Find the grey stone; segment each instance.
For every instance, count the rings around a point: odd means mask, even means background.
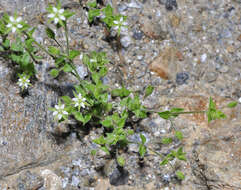
[[[218,75],[216,72],[206,72],[204,77],[205,81],[209,82],[209,83],[213,82],[217,79]]]
[[[186,82],[189,78],[189,73],[185,72],[179,72],[181,73],[177,73],[176,76],[176,83],[179,85],[185,84]]]
[[[121,43],[124,48],[127,48],[131,45],[132,41],[131,37],[129,36],[125,36],[121,38]]]

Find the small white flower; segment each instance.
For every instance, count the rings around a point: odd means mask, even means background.
[[[30,82],[29,77],[27,75],[24,74],[20,75],[20,76],[17,83],[22,90],[25,89],[26,89],[31,85]]]
[[[59,23],[60,20],[65,21],[66,19],[64,15],[63,16],[64,10],[65,9],[59,9],[55,7],[53,7],[51,12],[50,13],[49,15],[48,13],[48,17],[52,19],[53,20],[55,24]]]
[[[54,110],[53,115],[59,120],[60,120],[66,115],[67,117],[68,113],[68,112],[64,110],[65,106],[64,104],[58,104],[60,105],[55,105],[55,112]]]
[[[126,22],[125,22],[123,17],[122,16],[119,20],[115,20],[112,22],[116,25],[112,28],[115,30],[119,30],[125,32],[123,31],[127,31],[127,27],[125,27],[129,24]]]
[[[85,104],[86,98],[82,97],[83,96],[79,93],[79,94],[74,96],[76,97],[72,99],[74,103],[74,107],[78,107],[81,108],[79,107],[85,108]]]
[[[9,28],[11,28],[12,32],[15,33],[17,29],[23,28],[23,25],[19,23],[22,21],[22,18],[20,17],[15,18],[12,16],[9,17],[9,22],[6,26]]]

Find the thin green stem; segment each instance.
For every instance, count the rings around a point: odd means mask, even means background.
[[[49,53],[47,49],[45,48],[39,43],[31,36],[27,33],[26,32],[22,32],[29,38],[32,39],[34,44],[36,45],[43,51],[53,58],[55,58],[55,56]]]
[[[68,29],[67,24],[66,22],[64,26],[65,32],[66,43],[67,47],[66,49],[66,53],[69,57],[69,44],[68,33]]]
[[[193,111],[179,112],[172,112],[173,115],[186,114],[192,114],[201,113],[205,113],[208,111],[204,110],[202,111]]]

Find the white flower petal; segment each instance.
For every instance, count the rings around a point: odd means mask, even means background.
[[[90,59],[90,62],[95,62],[95,59]]]
[[[17,28],[16,27],[12,27],[12,31],[14,34]]]
[[[80,106],[79,105],[79,103],[77,103],[73,106],[76,107]]]
[[[114,24],[119,24],[119,22],[117,21],[113,21]]]
[[[64,111],[62,113],[66,115],[68,115],[68,112]]]
[[[27,82],[26,84],[25,82],[24,87],[27,88],[28,86]]]
[[[58,12],[61,14],[64,13],[64,9],[60,9]]]
[[[57,13],[58,11],[59,10],[55,7],[53,7],[53,12]]]
[[[55,105],[55,109],[59,110],[60,109],[59,105]]]
[[[82,99],[82,96],[79,92],[78,97],[80,99]]]
[[[8,28],[12,27],[12,24],[10,23],[6,25]]]
[[[122,25],[128,25],[128,22],[123,22]]]
[[[24,83],[20,82],[17,84],[21,87],[24,85],[22,84]]]
[[[59,21],[59,19],[58,18],[54,18],[54,22],[56,25]]]
[[[80,55],[80,60],[82,60],[83,56],[83,54]]]
[[[76,98],[71,99],[75,102],[77,102],[79,100]]]
[[[121,17],[120,20],[120,22],[123,22],[123,17]]]
[[[11,22],[15,22],[15,20],[13,16],[10,16],[9,19]]]
[[[17,24],[18,23],[23,19],[20,17],[18,17],[16,20]]]
[[[85,104],[83,103],[81,103],[81,107],[84,108],[85,108]]]
[[[53,114],[55,116],[59,113],[56,111],[54,111]]]
[[[114,30],[118,30],[119,28],[119,26],[117,26],[113,27]]]
[[[64,109],[65,105],[63,104],[59,107],[62,109]]]
[[[23,27],[20,23],[19,25],[18,23],[17,28],[22,28]]]
[[[66,18],[62,15],[60,15],[59,18],[64,21],[65,19]]]
[[[56,16],[52,13],[47,16],[50,18],[52,18]]]
[[[59,120],[62,118],[62,114],[58,114],[58,116],[57,116]]]
[[[25,81],[28,83],[31,81],[28,79]]]

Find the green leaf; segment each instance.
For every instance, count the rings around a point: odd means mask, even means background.
[[[48,49],[49,53],[53,55],[59,55],[60,54],[60,50],[57,48],[53,46],[49,46]]]
[[[162,112],[158,112],[159,116],[162,118],[167,120],[168,119],[172,116],[171,112],[169,111],[164,111]]]
[[[163,161],[159,164],[162,165],[160,166],[165,165],[169,162],[168,159],[164,158],[166,159],[162,160]]]
[[[182,108],[172,108],[170,111],[170,112],[175,113],[181,112],[185,110]]]
[[[180,171],[178,171],[177,170],[176,175],[179,180],[184,180],[185,179],[185,175]]]
[[[73,12],[71,12],[67,10],[65,10],[63,14],[65,17],[67,19],[73,16],[74,15],[76,14]]]
[[[84,125],[88,122],[89,122],[92,117],[92,115],[91,114],[87,114],[84,116],[83,125]]]
[[[162,143],[164,144],[168,144],[172,143],[172,138],[169,138],[166,137],[162,138]]]
[[[125,163],[125,159],[121,156],[118,156],[117,158],[117,162],[119,166],[124,167]]]
[[[94,20],[94,18],[100,15],[100,10],[98,9],[91,9],[90,11],[89,9],[88,15],[88,19],[90,23]]]
[[[28,53],[24,53],[21,60],[22,64],[22,66],[26,67],[30,62],[31,57],[30,56]]]
[[[96,8],[97,6],[97,5],[96,1],[92,1],[94,2],[89,2],[87,3],[88,7],[92,8]]]
[[[100,79],[98,73],[94,72],[93,71],[91,78],[92,76],[92,78],[96,85],[97,84],[98,84]]]
[[[108,149],[106,148],[108,147],[102,146],[100,149],[107,153],[109,156],[110,154],[110,153]]]
[[[125,88],[123,87],[119,89],[116,89],[112,90],[112,92],[111,93],[113,97],[122,97],[120,98],[125,97],[129,96],[129,95],[131,92]]]
[[[113,16],[113,8],[108,4],[104,9],[103,7],[103,11],[106,17],[109,17]]]
[[[55,34],[53,30],[48,27],[46,29],[46,33],[49,38],[54,39],[55,39]]]
[[[91,155],[94,156],[95,156],[97,152],[98,151],[94,149],[92,150],[91,151]]]
[[[68,96],[62,96],[61,99],[66,103],[64,104],[68,104],[67,105],[72,103],[72,99]]]
[[[146,86],[145,93],[145,97],[144,95],[145,98],[152,94],[152,93],[154,89],[154,87],[150,85],[147,87]]]
[[[54,78],[55,78],[59,75],[59,71],[56,69],[52,69],[50,72],[51,76]]]
[[[140,134],[140,137],[143,145],[144,145],[146,141],[146,137],[142,134]]]
[[[3,46],[3,47],[8,48],[10,47],[10,40],[7,39],[2,42]]]
[[[224,118],[226,118],[226,115],[221,111],[216,109],[216,105],[212,99],[211,96],[209,102],[209,107],[207,112],[206,113],[208,118],[208,122],[212,121],[213,120]]]
[[[133,111],[135,114],[137,118],[146,118],[147,116],[145,111],[138,109]]]
[[[139,153],[142,158],[143,158],[146,152],[146,147],[142,144],[140,144],[139,147]]]
[[[185,155],[187,154],[184,152],[183,153],[183,149],[181,146],[177,151],[175,155],[179,160],[187,161],[185,160],[187,160]]]
[[[184,155],[177,155],[176,157],[180,160],[187,161],[186,156]]]
[[[105,138],[102,136],[101,136],[98,138],[93,140],[93,142],[100,145],[104,145],[106,142]]]
[[[70,50],[69,54],[69,58],[72,60],[76,57],[80,55],[80,51],[76,50]]]
[[[176,131],[175,134],[176,138],[181,141],[183,139],[183,135],[181,131]]]
[[[127,130],[128,135],[133,135],[134,133],[134,131],[129,129],[128,132]]]
[[[238,103],[234,101],[232,102],[230,102],[227,106],[228,108],[232,108],[236,107]]]
[[[71,64],[66,63],[62,68],[64,72],[71,72],[73,70],[71,66],[69,65]]]
[[[83,124],[85,121],[85,120],[82,114],[83,113],[81,113],[77,111],[76,111],[74,112],[73,112],[75,119],[82,122]]]
[[[117,123],[117,126],[123,128],[125,124],[126,120],[126,118],[124,116],[122,119],[121,117]]]
[[[111,127],[112,125],[112,118],[109,116],[107,116],[104,121],[101,121],[101,124],[106,127]]]

